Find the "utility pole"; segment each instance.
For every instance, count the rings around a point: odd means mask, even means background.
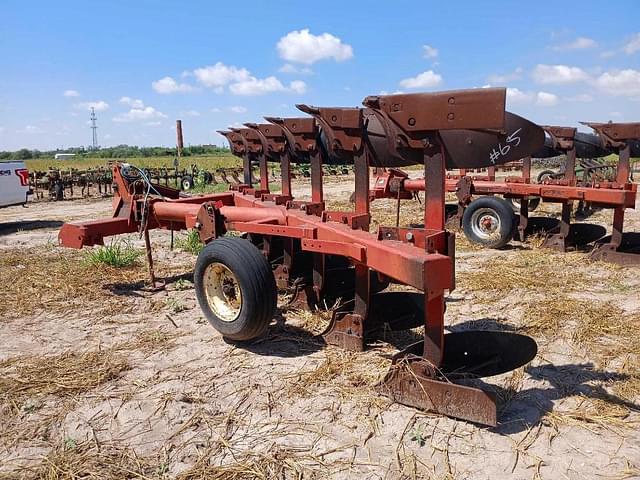
[[[90,115],[92,135],[92,150],[98,150],[97,129],[98,128],[96,123],[97,119],[94,107],[91,107],[91,115]]]

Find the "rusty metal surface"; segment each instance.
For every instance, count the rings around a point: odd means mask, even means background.
[[[396,402],[423,410],[432,412],[488,426],[497,426],[497,412],[495,395],[489,392],[475,388],[439,380],[428,373],[433,371],[433,367],[427,362],[417,357],[409,357],[399,356],[395,360],[386,376],[379,386],[380,392]]]
[[[544,143],[544,132],[540,127],[519,116],[506,111],[504,127],[507,134],[498,134],[484,131],[466,130],[440,130],[439,135],[445,147],[447,168],[480,168],[518,160],[541,148]],[[409,146],[418,143],[399,131],[397,126],[380,114],[372,113],[367,116],[365,111],[367,126],[367,141],[372,153],[371,166],[381,166],[401,167],[422,163],[422,154],[416,149]],[[414,132],[413,137],[417,136],[420,132]]]
[[[305,117],[285,118],[277,117],[265,117],[265,120],[281,127],[286,138],[288,147],[295,158],[299,158],[300,154],[314,152],[317,148],[317,139],[318,131],[316,123],[313,118]]]
[[[505,112],[506,90],[502,88],[489,88],[485,89],[463,90],[428,93],[421,93],[382,95],[366,97],[362,103],[366,106],[381,112],[403,131],[408,133],[414,139],[421,139],[424,133],[437,130],[466,129],[487,129],[502,130],[505,125]],[[415,148],[420,144],[413,144]]]

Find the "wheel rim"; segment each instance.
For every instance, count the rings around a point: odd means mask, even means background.
[[[499,217],[494,210],[487,208],[480,208],[473,213],[471,220],[471,227],[474,234],[478,237],[484,240],[494,239],[500,236],[500,232],[501,222]]]
[[[239,317],[242,306],[242,295],[240,286],[235,276],[227,266],[219,262],[215,262],[207,266],[205,270],[203,280],[207,301],[214,314],[220,319],[225,322],[230,322],[234,321]]]

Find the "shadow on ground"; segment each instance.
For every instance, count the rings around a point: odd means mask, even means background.
[[[62,221],[40,220],[34,220],[30,221],[19,221],[3,223],[0,223],[0,236],[4,236],[24,231],[28,231],[42,229],[52,229],[61,227],[64,223]]]

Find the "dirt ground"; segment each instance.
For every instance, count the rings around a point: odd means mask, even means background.
[[[86,265],[84,252],[57,247],[57,231],[62,222],[110,215],[109,199],[39,203],[0,211],[0,478],[143,478],[218,479],[280,478],[391,479],[405,478],[516,479],[640,478],[640,269],[588,261],[588,246],[577,252],[557,253],[539,247],[541,235],[498,251],[479,249],[457,235],[457,288],[448,295],[446,320],[449,329],[499,329],[527,333],[538,341],[539,355],[526,367],[484,381],[499,395],[499,425],[493,429],[428,414],[394,403],[376,393],[375,386],[388,368],[390,356],[407,340],[407,334],[391,334],[373,341],[366,353],[352,354],[324,344],[314,337],[328,316],[282,309],[265,337],[245,346],[227,343],[206,321],[197,306],[190,276],[196,257],[178,249],[170,250],[169,232],[152,231],[158,274],[166,281],[166,289],[155,292],[145,289],[146,267],[142,260],[136,267],[120,270]],[[331,179],[326,196],[337,207],[346,206],[351,189],[350,179]],[[393,223],[394,202],[377,200],[373,206],[376,222]],[[420,220],[420,205],[415,200],[403,204],[402,224]],[[627,209],[627,230],[640,232],[640,211]],[[583,221],[607,226],[613,212],[602,210]],[[557,206],[543,204],[540,215],[558,216]],[[129,238],[140,249],[144,245],[136,234]]]

